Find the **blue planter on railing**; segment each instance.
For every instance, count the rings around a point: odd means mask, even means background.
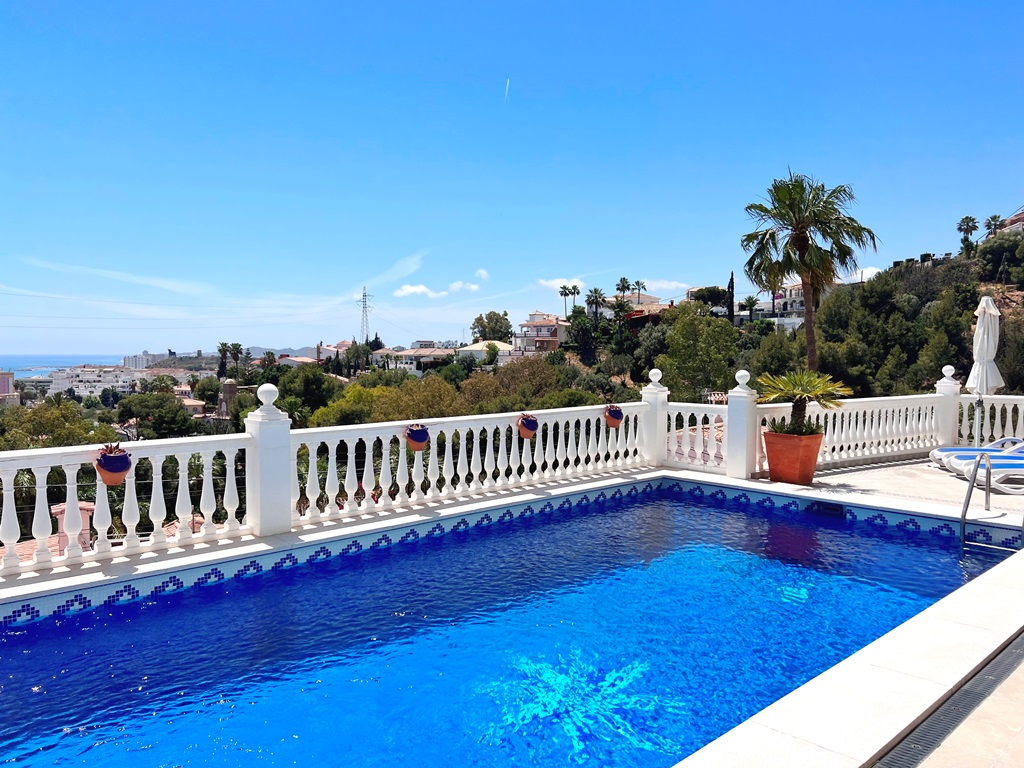
[[[429,441],[429,431],[425,425],[414,424],[407,427],[405,435],[408,446],[414,451],[422,451],[426,446]]]
[[[619,427],[624,417],[623,412],[619,406],[613,404],[607,406],[605,412],[605,419],[608,426],[612,428],[616,428]]]
[[[116,446],[106,446],[98,455],[95,464],[97,471],[106,486],[116,486],[122,484],[131,467],[131,458],[129,454]]]
[[[517,421],[518,429],[520,436],[525,439],[531,439],[536,433],[539,427],[539,421],[532,415],[523,413]]]

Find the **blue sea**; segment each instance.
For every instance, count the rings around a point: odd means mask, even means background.
[[[123,355],[88,353],[74,354],[26,355],[6,354],[0,353],[0,370],[13,371],[16,379],[25,378],[33,376],[47,376],[54,370],[83,364],[98,365],[120,365],[123,359]]]

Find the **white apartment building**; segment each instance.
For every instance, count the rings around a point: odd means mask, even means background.
[[[150,353],[145,350],[140,355],[131,355],[123,357],[123,366],[135,370],[143,370],[156,363],[168,358],[167,353]]]
[[[51,375],[51,392],[63,392],[71,388],[77,396],[100,395],[103,389],[110,388],[122,394],[129,394],[130,386],[135,377],[132,370],[124,366],[99,366],[82,365],[55,371]]]

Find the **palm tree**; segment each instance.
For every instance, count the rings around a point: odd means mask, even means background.
[[[749,315],[749,320],[753,322],[753,315],[758,303],[758,298],[752,295],[747,297],[741,304],[742,308],[748,311]]]
[[[234,363],[235,370],[234,374],[236,379],[239,378],[239,369],[238,371],[239,361],[243,354],[243,346],[239,343],[231,343],[229,346],[229,354]]]
[[[957,231],[966,236],[969,237],[978,230],[978,223],[976,218],[972,216],[965,216],[957,223]]]
[[[622,329],[629,314],[634,309],[626,299],[620,297],[615,300],[612,310],[613,314],[613,318],[617,326],[617,332],[620,339],[622,334]]]
[[[602,289],[595,287],[589,291],[586,297],[586,303],[587,307],[592,309],[594,313],[594,321],[597,322],[599,310],[605,303],[606,297]]]
[[[574,309],[576,306],[576,298],[581,294],[581,290],[579,286],[573,283],[570,287],[570,296],[572,296],[574,304]]]
[[[992,215],[985,220],[984,225],[988,237],[994,236],[1000,229],[1002,222],[1002,217],[999,215]]]
[[[277,359],[275,355],[271,350],[266,350],[260,359],[259,364],[265,369],[273,366],[277,364]]]
[[[616,290],[623,299],[625,294],[632,289],[632,284],[630,280],[625,277],[621,277],[616,285]]]
[[[220,342],[218,345],[217,350],[220,357],[220,364],[218,370],[218,376],[226,376],[227,359],[230,352],[230,344],[226,342]]]
[[[841,275],[857,268],[853,247],[877,249],[875,234],[846,213],[846,208],[856,200],[852,190],[847,184],[830,189],[808,176],[790,173],[788,178],[775,180],[769,189],[766,203],[751,203],[744,209],[762,228],[741,237],[742,249],[751,254],[744,268],[748,278],[759,288],[774,280],[783,281],[791,275],[800,279],[804,297],[804,322],[810,370],[817,370],[817,354],[814,330],[814,305],[821,291],[835,283]]]
[[[192,392],[194,394],[196,387],[200,381],[200,377],[197,373],[189,374],[186,381]]]
[[[647,287],[645,282],[641,280],[637,280],[632,283],[632,289],[636,291],[637,295],[637,299],[636,303],[638,307],[640,304],[640,292]]]
[[[567,302],[566,300],[569,295],[571,295],[571,291],[570,286],[563,284],[559,290],[559,294],[563,299],[563,303],[564,315],[568,316],[567,315]]]

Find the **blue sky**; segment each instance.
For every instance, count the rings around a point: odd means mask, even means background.
[[[516,323],[533,309],[562,312],[557,286],[570,280],[611,293],[619,276],[645,280],[655,295],[677,297],[689,286],[724,284],[735,269],[739,298],[749,293],[738,238],[752,228],[742,210],[789,168],[831,184],[850,183],[859,201],[852,213],[880,237],[880,252],[861,255],[862,267],[877,267],[927,251],[955,251],[960,216],[1008,215],[1024,204],[1024,70],[1017,3],[995,2],[973,11],[955,3],[515,3],[48,3],[11,1],[0,5],[0,299],[0,352],[129,353],[142,350],[213,348],[219,340],[280,347],[352,338],[360,329],[358,295],[364,285],[372,296],[371,329],[392,345],[423,338],[462,340],[477,313],[505,309]]]

